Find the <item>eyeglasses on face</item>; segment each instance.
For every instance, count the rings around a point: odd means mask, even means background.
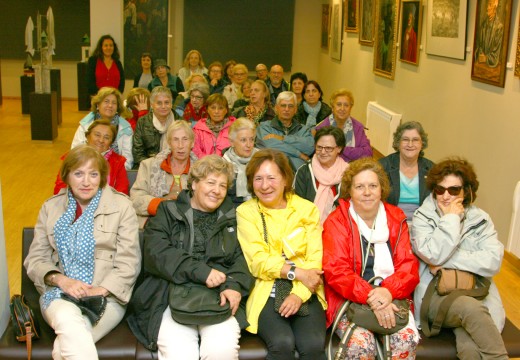
[[[443,195],[447,190],[450,195],[455,196],[459,195],[463,187],[464,186],[451,186],[447,188],[444,187],[440,185],[436,185],[433,190],[438,195]]]
[[[327,153],[329,153],[333,151],[336,147],[325,146],[321,146],[317,145],[315,148],[317,153],[324,151]]]
[[[203,96],[201,96],[191,95],[190,98],[192,100],[202,100],[204,99]]]
[[[421,138],[408,138],[404,137],[406,138],[401,138],[401,142],[405,144],[409,144],[410,143],[414,145],[421,143]]]

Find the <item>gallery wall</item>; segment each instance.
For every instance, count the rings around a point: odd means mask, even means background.
[[[518,158],[520,151],[520,79],[514,76],[512,67],[506,70],[505,88],[501,88],[471,80],[471,55],[475,22],[476,2],[469,0],[467,30],[468,43],[466,60],[457,60],[425,54],[425,31],[422,31],[419,67],[397,60],[394,81],[373,74],[373,48],[358,44],[358,34],[344,33],[341,61],[332,60],[326,52],[320,52],[318,78],[327,98],[334,89],[344,87],[351,89],[356,97],[352,115],[362,122],[366,122],[366,104],[373,99],[393,111],[403,114],[403,121],[413,120],[420,121],[429,135],[429,148],[425,151],[427,157],[436,162],[445,157],[456,155],[465,157],[474,164],[480,181],[477,204],[490,214],[498,230],[499,238],[506,245],[511,215],[514,186],[520,178],[520,168]],[[519,10],[519,0],[513,0],[509,47],[508,62],[514,65],[518,32]],[[305,2],[301,6],[313,8],[316,13],[320,11],[317,4]]]

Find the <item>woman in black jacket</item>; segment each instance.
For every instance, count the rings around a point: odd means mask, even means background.
[[[165,201],[160,204],[156,216],[148,220],[144,232],[144,263],[145,279],[136,291],[132,300],[134,312],[129,318],[129,325],[138,340],[148,349],[160,351],[163,359],[238,359],[240,329],[248,326],[245,315],[245,299],[253,285],[253,279],[249,271],[237,238],[235,209],[226,194],[234,175],[232,165],[217,155],[210,155],[198,161],[191,167],[188,182],[189,192],[183,189],[176,201]],[[170,295],[173,287],[181,285],[192,286],[198,284],[214,290],[220,301],[220,306],[229,307],[229,315],[218,323],[208,324],[180,320],[171,309],[178,297]]]

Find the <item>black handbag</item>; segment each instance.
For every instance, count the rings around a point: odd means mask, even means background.
[[[20,342],[26,342],[28,360],[31,360],[32,348],[32,339],[39,339],[39,326],[31,308],[28,305],[23,295],[12,295],[10,305],[11,319],[17,340]]]
[[[291,293],[293,285],[292,281],[287,279],[279,278],[275,280],[275,289],[274,308],[275,312],[279,313],[280,306],[282,305],[284,301]],[[309,309],[308,302],[304,302],[300,307],[296,315],[299,316],[309,316]],[[266,225],[264,214],[260,212],[261,217],[263,226],[264,234],[264,241],[268,244],[267,226]]]
[[[223,307],[220,304],[221,300],[219,290],[208,287],[202,284],[191,283],[181,284],[170,283],[169,290],[169,305],[172,318],[178,323],[188,325],[211,325],[220,323],[231,317],[231,309],[227,300]]]
[[[77,299],[63,292],[61,296],[64,300],[70,301],[80,308],[83,315],[87,316],[90,321],[92,325],[96,325],[99,321],[103,315],[106,309],[107,301],[106,297],[101,295],[93,296],[89,296]]]

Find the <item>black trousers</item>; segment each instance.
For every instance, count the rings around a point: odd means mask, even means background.
[[[268,354],[266,360],[286,360],[295,359],[295,350],[297,350],[299,355],[299,360],[325,360],[326,316],[321,304],[314,294],[308,301],[310,314],[307,316],[300,316],[294,315],[288,318],[283,317],[274,310],[274,298],[270,297],[260,314],[258,328],[258,335],[263,339],[267,346],[268,350]]]

